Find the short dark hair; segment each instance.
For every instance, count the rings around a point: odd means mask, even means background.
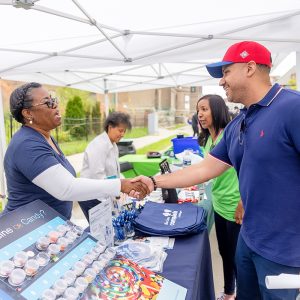
[[[213,126],[215,130],[216,134],[218,134],[219,133],[221,129],[225,128],[226,126],[230,121],[230,116],[228,108],[224,100],[221,96],[213,94],[209,94],[202,96],[198,101],[196,106],[197,112],[198,114],[198,104],[201,100],[206,99],[208,100],[211,111],[212,117]],[[200,123],[201,129],[201,133],[198,140],[201,146],[205,146],[210,135],[209,130],[207,129],[202,128],[201,124]]]
[[[31,107],[33,99],[32,96],[32,89],[42,87],[42,85],[38,83],[34,82],[30,82],[32,83],[25,84],[21,86],[14,90],[10,96],[10,111],[14,119],[20,123],[24,124],[25,122],[24,118],[22,114],[22,110]]]
[[[128,114],[121,112],[113,112],[109,114],[104,123],[104,129],[107,133],[108,132],[108,128],[109,126],[116,127],[122,124],[126,126],[128,130],[131,130],[132,126],[129,114]]]
[[[259,70],[268,74],[270,74],[271,70],[272,69],[268,66],[263,64],[257,64],[257,66]]]

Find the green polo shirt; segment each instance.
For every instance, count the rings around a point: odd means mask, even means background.
[[[238,203],[240,199],[239,187],[237,175],[235,169],[232,167],[221,175],[213,179],[212,188],[212,197],[214,210],[220,215],[224,218],[230,221],[235,221],[234,215]],[[213,144],[211,136],[210,136],[204,148],[204,155],[206,156],[210,151],[212,144]],[[223,131],[217,138],[216,145],[220,141],[223,135]]]

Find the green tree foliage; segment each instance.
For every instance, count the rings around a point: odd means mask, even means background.
[[[296,74],[292,74],[288,82],[288,86],[290,89],[297,90],[296,78]]]
[[[92,95],[90,92],[76,89],[72,88],[63,87],[59,87],[56,89],[56,93],[59,98],[61,104],[60,108],[63,110],[69,100],[69,99],[73,99],[76,96],[80,97],[82,100],[83,106],[86,112],[90,110],[86,108],[86,104],[85,103],[90,101],[92,97]],[[64,114],[64,111],[61,112]]]
[[[86,115],[83,106],[82,99],[78,96],[74,96],[73,99],[70,99],[67,104],[65,114],[65,129],[69,131],[72,137],[78,138],[83,137],[85,136],[86,132]]]
[[[102,123],[100,109],[100,104],[97,100],[92,108],[92,114],[91,112],[92,120],[92,129],[93,133],[97,135],[101,133],[102,131]]]

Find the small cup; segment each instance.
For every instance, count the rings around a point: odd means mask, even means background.
[[[68,239],[63,237],[61,237],[57,240],[57,245],[60,247],[60,251],[64,252],[69,243]]]
[[[70,244],[74,242],[78,236],[75,232],[71,231],[68,231],[65,236],[69,241]]]
[[[82,263],[84,262],[78,261],[74,264],[73,269],[74,271],[77,276],[81,275],[84,271],[86,267],[86,264]]]
[[[26,277],[26,274],[24,270],[19,268],[15,269],[10,273],[8,280],[9,284],[13,286],[18,286],[22,285]]]
[[[55,300],[57,295],[56,294],[54,290],[52,289],[47,289],[43,291],[41,298],[43,300]]]
[[[92,255],[88,254],[85,254],[81,259],[81,261],[85,263],[87,266],[91,264],[93,261],[94,260]]]
[[[99,255],[104,252],[104,251],[106,247],[104,245],[100,245],[96,244],[93,248],[92,251]]]
[[[65,291],[64,294],[64,298],[65,296],[66,300],[76,300],[78,298],[79,294],[78,290],[76,288],[72,287],[68,287]]]
[[[31,276],[37,275],[36,274],[39,268],[39,264],[37,260],[35,259],[29,259],[25,264],[24,270],[26,274],[26,275]]]
[[[75,288],[80,292],[78,293],[82,293],[87,287],[89,283],[88,282],[86,278],[82,277],[78,277],[75,282],[74,284]]]
[[[67,282],[63,279],[58,279],[53,285],[52,289],[56,292],[57,295],[62,295],[64,293],[68,286]]]
[[[48,237],[44,236],[43,236],[39,238],[36,243],[36,247],[38,250],[45,251],[49,245],[50,243],[50,241]]]
[[[104,268],[106,264],[102,262],[98,261],[94,261],[96,262],[93,262],[92,267],[95,271],[97,273],[98,273]]]
[[[60,247],[56,244],[50,244],[47,251],[49,253],[47,254],[51,256],[49,257],[57,255],[60,251]]]
[[[91,283],[95,278],[97,274],[93,268],[87,268],[84,272],[83,277],[86,279],[88,283]]]
[[[98,258],[99,254],[95,252],[92,250],[88,253],[94,261],[95,260]]]
[[[116,255],[116,250],[111,247],[109,248],[107,248],[104,253],[105,254],[111,259],[112,258]]]
[[[13,270],[15,266],[13,262],[10,260],[5,260],[0,262],[0,276],[5,278],[9,276]]]
[[[59,232],[61,236],[64,236],[65,234],[69,229],[66,225],[60,224],[62,225],[59,225],[56,227],[56,231]]]
[[[37,254],[36,259],[40,267],[41,265],[41,267],[44,266],[48,264],[50,260],[50,256],[45,252],[41,252]]]
[[[50,243],[56,243],[59,237],[60,237],[60,233],[56,231],[51,231],[48,233],[48,237],[50,241]]]
[[[77,225],[73,227],[72,230],[74,232],[79,236],[81,236],[84,231],[84,230],[81,226],[77,226]]]
[[[76,278],[76,273],[74,271],[70,270],[69,270],[65,272],[62,278],[66,281],[67,285],[69,285],[69,286],[73,284]]]
[[[13,260],[15,266],[18,267],[23,267],[28,259],[28,256],[26,252],[22,251],[21,251],[19,252],[18,252],[14,255]]]

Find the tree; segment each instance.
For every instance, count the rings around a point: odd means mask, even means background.
[[[86,132],[86,121],[85,112],[83,108],[83,106],[82,99],[78,96],[74,96],[74,98],[68,101],[66,108],[65,115],[65,129],[70,131],[71,136],[72,136],[77,138],[85,136]]]
[[[102,130],[102,123],[100,109],[100,104],[97,100],[95,104],[92,108],[92,114],[91,112],[92,118],[92,128],[94,133],[98,135]]]

